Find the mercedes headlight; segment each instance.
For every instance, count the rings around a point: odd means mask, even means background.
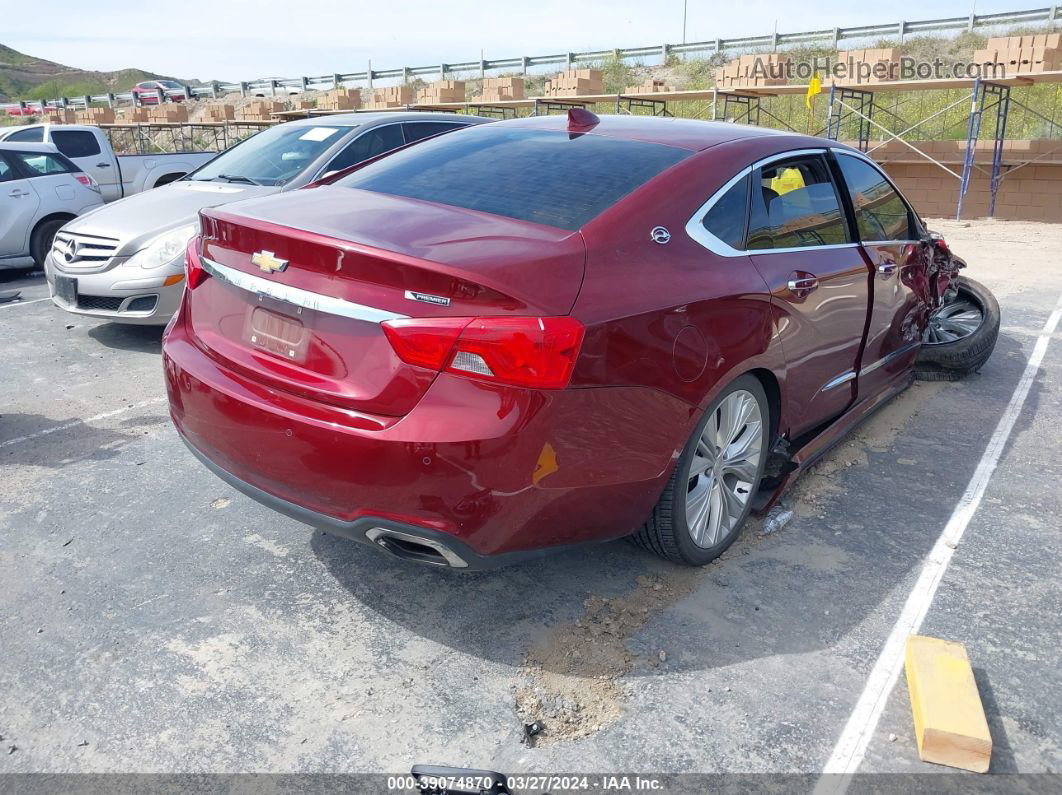
[[[126,264],[130,266],[139,266],[146,269],[154,269],[171,263],[182,256],[190,240],[197,232],[197,227],[194,223],[166,232],[156,237],[143,249],[133,255]]]

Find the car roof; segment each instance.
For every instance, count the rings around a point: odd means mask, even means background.
[[[53,144],[45,143],[13,142],[4,140],[6,141],[0,141],[0,148],[6,151],[17,151],[55,154],[59,151]]]
[[[669,117],[621,115],[599,115],[599,122],[590,129],[580,128],[578,131],[622,139],[667,145],[697,151],[718,145],[748,139],[784,137],[791,146],[823,147],[823,139],[759,127],[729,122],[716,122]],[[568,132],[568,120],[565,114],[521,118],[495,122],[498,127],[508,127],[559,131]]]
[[[496,120],[478,116],[439,112],[395,111],[376,111],[325,115],[293,120],[284,125],[307,126],[321,126],[330,124],[368,126],[388,122],[417,121],[446,121],[455,120],[466,121],[472,125]]]

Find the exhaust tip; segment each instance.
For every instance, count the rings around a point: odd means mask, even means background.
[[[403,559],[430,565],[454,568],[466,568],[469,564],[455,552],[440,541],[384,527],[374,527],[365,532],[369,541],[395,556]]]

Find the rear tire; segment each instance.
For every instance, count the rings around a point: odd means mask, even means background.
[[[56,233],[67,223],[67,219],[53,219],[40,224],[34,231],[31,238],[31,255],[34,260],[35,268],[43,268],[45,259],[52,245]]]
[[[998,303],[992,293],[980,283],[966,277],[959,277],[957,292],[951,300],[931,314],[922,345],[914,365],[914,375],[921,380],[934,381],[955,381],[979,370],[991,356],[998,337],[1000,322],[1000,312]]]
[[[753,497],[761,480],[768,453],[770,414],[766,395],[760,381],[751,375],[744,375],[732,382],[714,400],[696,427],[648,520],[631,539],[634,543],[672,562],[693,566],[705,565],[721,555],[736,539],[751,509]],[[712,439],[722,439],[722,446],[713,443]]]

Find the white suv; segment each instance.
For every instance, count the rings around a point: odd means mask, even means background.
[[[57,231],[72,219],[104,204],[97,183],[50,144],[0,142],[0,269],[42,266]]]

